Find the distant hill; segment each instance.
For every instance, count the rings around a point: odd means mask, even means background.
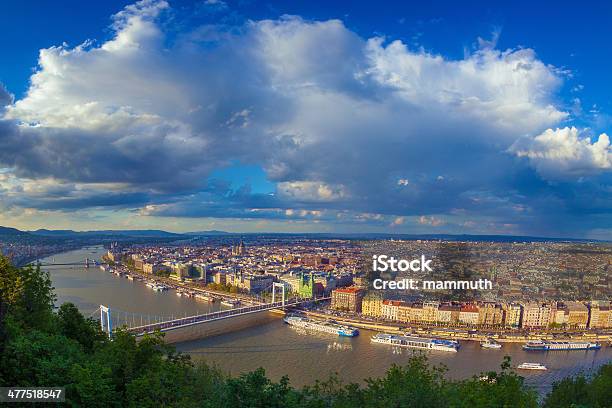
[[[78,234],[74,231],[70,230],[54,230],[42,229],[38,229],[38,230],[28,232],[31,234],[40,236],[59,237],[64,237],[73,235]]]
[[[31,231],[32,234],[41,236],[58,237],[84,237],[107,236],[135,237],[144,238],[179,238],[183,236],[183,234],[172,233],[160,230],[111,230],[89,231],[57,230],[40,229],[35,231]]]
[[[208,230],[206,231],[188,232],[183,235],[196,236],[209,236],[228,235],[235,235],[235,234],[223,231],[215,230]]]
[[[11,236],[30,235],[26,232],[24,232],[14,228],[0,226],[0,236]]]
[[[287,239],[296,238],[369,240],[384,239],[419,240],[463,241],[506,242],[611,242],[603,240],[541,237],[500,235],[464,235],[441,234],[397,234],[375,233],[235,233],[217,230],[194,231],[180,234],[159,230],[111,230],[89,231],[57,230],[41,229],[34,231],[23,231],[13,228],[0,226],[0,237],[22,239],[30,239],[41,238],[69,240],[76,239],[101,239],[106,242],[115,238],[122,240],[127,240],[131,238],[145,240],[150,239],[154,240],[183,239],[190,237],[209,237],[238,236],[270,238],[282,238]]]

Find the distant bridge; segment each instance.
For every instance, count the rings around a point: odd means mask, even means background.
[[[88,268],[91,266],[94,266],[99,264],[96,260],[87,258],[84,258],[86,259],[80,262],[58,263],[52,262],[50,263],[32,262],[28,265],[44,267],[55,266],[76,266]]]

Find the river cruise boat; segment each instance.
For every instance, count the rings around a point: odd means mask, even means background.
[[[433,350],[451,352],[457,352],[460,346],[457,341],[432,338],[418,337],[379,333],[371,337],[371,341],[374,343],[386,344],[398,347],[409,348],[414,348],[428,350]]]
[[[358,329],[348,326],[326,321],[318,321],[309,319],[304,317],[294,316],[288,316],[283,319],[289,325],[322,332],[348,337],[356,337],[359,333]]]
[[[555,351],[578,350],[595,350],[601,348],[601,344],[592,342],[583,342],[561,341],[530,341],[522,346],[523,350],[528,351]]]
[[[502,344],[499,343],[492,339],[488,339],[479,343],[482,348],[489,349],[500,349],[502,348]]]
[[[525,362],[527,363],[522,363],[516,367],[519,369],[530,370],[539,370],[544,371],[548,369],[545,365],[538,363],[533,363]]]

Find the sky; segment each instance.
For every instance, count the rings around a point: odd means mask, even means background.
[[[612,152],[609,135],[612,127],[612,77],[609,73],[612,5],[601,2],[509,2],[503,6],[486,2],[413,2],[221,1],[111,1],[92,3],[68,0],[59,2],[3,2],[0,25],[0,225],[29,230],[40,228],[81,230],[151,228],[180,232],[216,229],[237,232],[351,232],[493,234],[612,239]]]

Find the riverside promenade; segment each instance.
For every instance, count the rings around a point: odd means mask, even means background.
[[[332,319],[338,322],[364,329],[382,332],[410,332],[417,335],[430,336],[447,339],[470,341],[483,341],[489,338],[494,338],[497,342],[514,343],[522,343],[534,340],[550,340],[595,341],[600,342],[605,346],[612,345],[612,330],[603,330],[598,333],[594,333],[587,330],[579,332],[532,332],[527,334],[523,331],[519,330],[500,331],[491,329],[447,328],[436,326],[420,326],[401,323],[374,321],[354,317],[340,316],[314,311],[304,311],[303,313],[310,317],[324,319]]]

